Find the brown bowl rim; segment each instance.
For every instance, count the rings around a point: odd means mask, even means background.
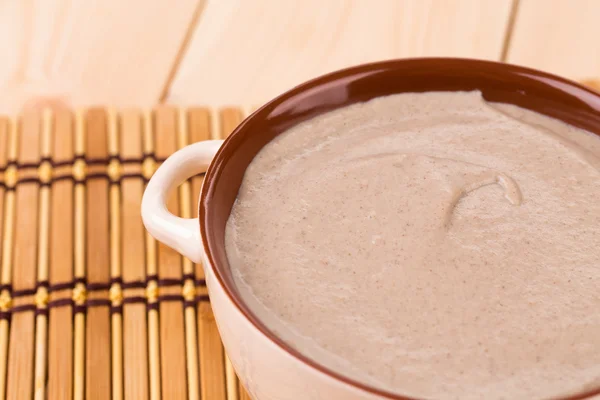
[[[443,65],[448,63],[463,66],[468,73],[475,74],[480,70],[494,70],[502,73],[518,75],[541,82],[581,101],[589,106],[600,115],[600,93],[573,81],[548,73],[527,67],[493,61],[463,58],[439,57],[395,59],[364,64],[343,69],[314,78],[287,91],[265,104],[250,115],[228,136],[215,156],[205,175],[199,202],[199,221],[203,248],[218,281],[229,299],[243,316],[262,334],[281,349],[300,362],[332,379],[368,393],[392,400],[422,400],[417,398],[380,389],[345,376],[324,366],[295,350],[267,328],[245,303],[231,282],[224,277],[223,265],[219,264],[213,256],[212,249],[221,244],[212,242],[211,228],[208,218],[215,184],[220,177],[221,169],[235,149],[229,149],[231,143],[248,129],[249,125],[256,120],[268,120],[269,115],[279,105],[315,88],[333,84],[346,85],[347,79],[354,77],[358,79],[366,73],[392,69],[412,63],[416,69],[419,65],[436,64]],[[562,397],[553,400],[582,400],[600,394],[600,386]],[[567,117],[559,118],[578,126],[577,121],[569,121]],[[339,106],[341,107],[352,102],[348,102]]]

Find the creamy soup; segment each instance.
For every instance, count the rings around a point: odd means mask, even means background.
[[[279,135],[259,152],[247,169],[225,231],[226,251],[240,293],[256,315],[276,334],[307,357],[346,376],[381,389],[410,396],[447,399],[533,399],[563,395],[600,385],[600,139],[589,133],[550,118],[517,107],[486,102],[479,92],[431,92],[393,95],[342,108],[304,122]]]

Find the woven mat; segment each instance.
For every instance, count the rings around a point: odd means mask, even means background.
[[[141,224],[140,205],[145,183],[160,162],[177,149],[195,141],[225,137],[243,118],[239,109],[226,109],[214,112],[198,108],[184,110],[162,106],[150,112],[91,109],[75,113],[65,110],[29,112],[17,118],[0,118],[0,238],[2,245],[0,291],[0,395],[9,399],[175,399],[234,400],[248,399],[223,351],[208,299],[202,268],[149,237]],[[198,176],[183,184],[168,204],[173,213],[186,217],[193,217],[202,177]]]

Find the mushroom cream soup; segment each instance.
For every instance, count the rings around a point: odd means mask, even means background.
[[[592,134],[537,113],[509,105],[486,102],[479,92],[429,92],[392,95],[338,109],[301,123],[276,137],[259,152],[247,169],[226,227],[225,247],[238,289],[250,307],[269,329],[306,356],[349,377],[391,392],[422,398],[461,399],[537,399],[572,393],[600,383],[600,139]]]

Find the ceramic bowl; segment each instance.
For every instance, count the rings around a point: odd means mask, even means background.
[[[307,82],[272,100],[243,121],[225,141],[209,141],[193,144],[175,153],[161,165],[147,186],[142,205],[142,216],[147,229],[153,236],[194,261],[203,263],[210,300],[226,352],[242,382],[254,400],[356,400],[409,399],[400,393],[390,393],[351,379],[304,356],[274,335],[253,313],[240,296],[233,281],[224,246],[225,226],[246,168],[260,149],[277,135],[298,123],[333,109],[385,95],[407,92],[479,90],[488,101],[509,103],[542,113],[600,135],[600,94],[568,80],[532,69],[492,62],[463,59],[431,58],[395,60],[359,66],[332,73]],[[165,207],[168,194],[186,179],[206,170],[206,174],[199,201],[199,219],[183,219],[170,214]],[[589,398],[600,393],[600,388],[592,388],[572,396],[570,400]]]

